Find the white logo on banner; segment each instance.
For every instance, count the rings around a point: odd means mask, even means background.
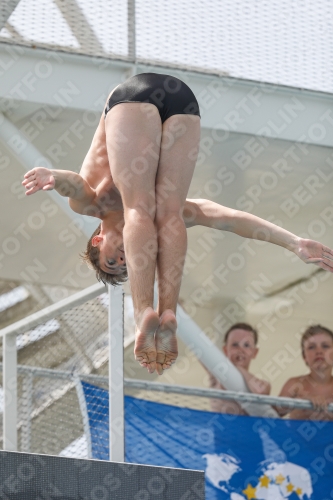
[[[206,459],[206,477],[214,487],[230,494],[230,500],[281,500],[288,499],[292,494],[296,494],[300,500],[303,500],[305,495],[310,499],[313,492],[310,474],[307,469],[287,461],[285,454],[264,430],[259,430],[259,434],[262,442],[265,459],[261,464],[261,473],[256,484],[249,483],[241,493],[236,493],[234,486],[230,485],[231,478],[238,472],[242,470],[240,466],[241,462],[235,458],[224,453],[218,454],[206,454],[202,456]]]

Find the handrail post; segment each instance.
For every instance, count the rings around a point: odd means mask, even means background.
[[[3,426],[3,449],[7,451],[17,451],[17,446],[18,442],[17,435],[17,359],[16,334],[4,335],[3,342],[3,379],[4,401]]]
[[[110,461],[124,462],[124,388],[123,365],[123,348],[124,342],[123,337],[124,325],[123,302],[123,290],[121,286],[115,287],[109,285],[109,457]]]
[[[83,424],[84,431],[87,443],[87,458],[89,459],[93,458],[92,455],[92,450],[91,433],[90,429],[88,409],[86,400],[80,377],[76,374],[73,379],[74,381],[77,395],[81,412]]]
[[[21,438],[21,451],[29,453],[31,452],[31,438],[32,422],[33,400],[33,395],[34,379],[33,372],[31,372],[24,377],[23,376],[22,389],[22,396],[23,402],[22,415]]]

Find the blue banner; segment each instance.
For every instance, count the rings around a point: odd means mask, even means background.
[[[125,401],[125,426],[126,462],[180,468],[206,470],[206,500],[284,500],[329,500],[333,499],[333,422],[271,419],[230,415],[194,410],[146,401],[126,396]],[[83,382],[83,387],[86,398],[91,434],[93,458],[107,460],[109,456],[108,391]]]

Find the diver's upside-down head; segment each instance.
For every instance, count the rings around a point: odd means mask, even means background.
[[[105,284],[110,284],[115,286],[124,283],[128,278],[127,270],[125,270],[119,274],[108,273],[102,270],[100,266],[100,250],[98,246],[94,246],[92,241],[94,237],[100,234],[101,228],[101,223],[94,232],[87,243],[86,249],[81,255],[82,260],[87,263],[89,267],[95,270],[97,279]]]

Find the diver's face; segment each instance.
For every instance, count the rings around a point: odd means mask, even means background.
[[[99,247],[100,252],[99,261],[101,270],[109,274],[118,275],[122,274],[126,269],[126,260],[124,251],[123,242],[122,236],[117,233],[112,232],[108,232],[107,234],[100,236],[99,234],[96,238],[96,245],[93,245]]]

